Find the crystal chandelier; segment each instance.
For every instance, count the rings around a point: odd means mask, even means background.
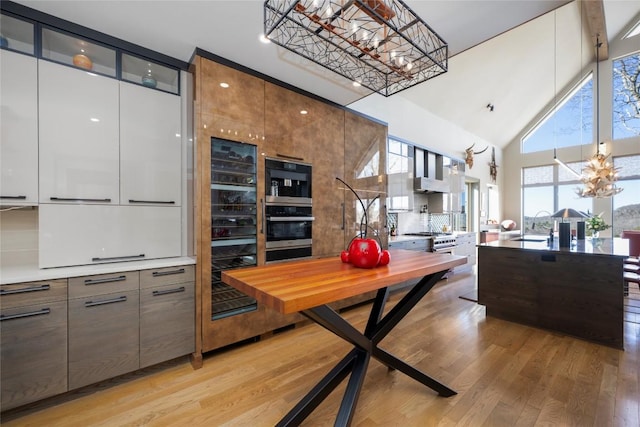
[[[597,138],[596,145],[596,152],[583,169],[580,179],[585,187],[577,188],[576,192],[580,197],[601,198],[610,197],[620,193],[623,189],[617,187],[615,182],[618,174],[619,168],[615,168],[612,163],[608,161],[609,155],[600,152],[600,147],[602,144],[598,142],[600,139],[600,121],[599,112],[600,108],[599,99],[599,50],[601,43],[597,37],[596,46],[596,134]]]
[[[268,0],[264,2],[265,36],[271,41],[352,81],[384,96],[388,96],[446,72],[448,60],[448,45],[420,18],[401,0]]]

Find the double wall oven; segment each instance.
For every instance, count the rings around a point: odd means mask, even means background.
[[[265,161],[265,202],[263,208],[263,212],[266,243],[266,262],[272,262],[298,258],[306,258],[312,256],[312,226],[314,219],[312,212],[312,165],[287,160],[268,158]]]

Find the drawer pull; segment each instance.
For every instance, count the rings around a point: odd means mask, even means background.
[[[122,260],[129,259],[133,259],[144,258],[146,254],[141,254],[137,255],[122,256],[108,257],[96,257],[92,258],[92,262],[103,261]]]
[[[129,199],[129,203],[138,203],[157,204],[175,204],[175,201],[155,201],[143,200],[139,200]]]
[[[0,295],[7,295],[27,293],[31,292],[44,291],[50,290],[50,285],[48,284],[44,284],[46,285],[42,285],[29,287],[18,289],[4,290],[6,289],[0,289]]]
[[[89,202],[111,202],[111,198],[100,199],[88,198],[74,198],[54,197],[50,197],[51,202],[52,201],[68,201]]]
[[[288,155],[286,154],[276,153],[276,156],[280,158],[288,159],[293,160],[304,161],[304,158]]]
[[[186,289],[183,285],[182,287],[174,289],[171,289],[159,291],[153,291],[152,294],[154,296],[159,296],[176,293],[185,292]]]
[[[4,199],[21,200],[26,200],[27,196],[23,195],[12,196],[4,195],[0,195],[0,198]]]
[[[121,297],[118,297],[106,300],[98,301],[89,301],[85,302],[85,307],[90,307],[103,305],[122,302],[126,302],[128,297],[124,296],[119,296]]]
[[[0,315],[0,321],[3,321],[16,319],[36,316],[49,314],[51,310],[48,308],[42,308],[44,309],[24,313],[20,313],[11,315]]]
[[[180,268],[180,269],[168,271],[154,272],[152,274],[153,277],[166,276],[168,275],[181,274],[185,273],[185,269],[184,268]]]
[[[93,285],[106,283],[123,281],[126,280],[126,276],[122,275],[117,277],[112,277],[97,279],[86,279],[84,282],[85,285]]]

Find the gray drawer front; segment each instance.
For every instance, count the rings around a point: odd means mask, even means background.
[[[3,309],[0,324],[0,362],[1,410],[5,410],[58,394],[67,392],[67,301],[58,301],[51,303]]]
[[[67,297],[67,279],[58,279],[56,280],[40,281],[0,285],[0,306],[3,309],[27,305],[31,305],[57,301],[66,301]]]
[[[141,290],[140,313],[140,366],[145,367],[195,352],[195,315],[194,282],[169,285]]]
[[[88,296],[105,294],[117,292],[124,292],[139,289],[139,271],[133,271],[131,272],[119,272],[108,274],[97,275],[77,277],[69,279],[69,298],[80,298]]]
[[[69,300],[69,388],[74,389],[139,369],[139,290]]]
[[[140,288],[147,288],[171,284],[191,282],[195,281],[195,269],[193,265],[187,265],[185,266],[180,266],[154,269],[144,270],[140,271]]]

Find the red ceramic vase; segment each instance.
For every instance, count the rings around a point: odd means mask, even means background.
[[[373,268],[378,266],[382,251],[376,239],[368,239],[356,238],[351,243],[349,250],[349,254],[348,261],[357,268]]]

